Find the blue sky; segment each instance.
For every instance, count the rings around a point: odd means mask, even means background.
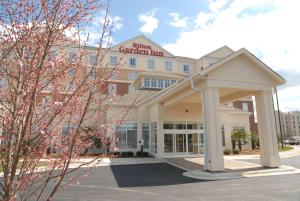
[[[115,42],[123,41],[136,35],[143,34],[150,37],[151,39],[160,44],[164,44],[168,43],[175,42],[180,33],[181,30],[189,27],[185,27],[177,28],[169,25],[173,18],[168,14],[173,13],[179,13],[183,16],[187,16],[190,18],[195,18],[200,10],[207,10],[207,5],[205,1],[197,0],[189,0],[188,2],[183,0],[153,0],[149,1],[141,0],[111,0],[110,12],[112,16],[116,15],[121,17],[123,25],[122,31],[114,33],[114,38]],[[139,16],[144,14],[145,15],[152,13],[150,12],[155,12],[155,18],[159,19],[159,23],[158,28],[151,33],[144,33],[139,30],[143,23],[139,20]]]
[[[230,46],[234,51],[244,47],[253,53],[269,66],[286,78],[287,82],[284,86],[279,87],[280,104],[283,111],[300,110],[300,63],[298,59],[299,55],[300,35],[300,26],[298,26],[300,17],[300,1],[296,0],[181,0],[111,0],[110,13],[110,17],[115,25],[111,39],[113,43],[118,43],[141,34],[143,34],[164,47],[166,49],[176,55],[197,58],[207,53],[224,45]],[[94,32],[91,36],[96,36],[95,28],[99,25],[99,19],[101,22],[101,16],[98,16],[92,27],[88,27],[87,31]]]

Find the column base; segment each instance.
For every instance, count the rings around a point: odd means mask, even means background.
[[[224,171],[224,161],[223,157],[219,158],[218,158],[215,160],[214,161],[207,159],[207,163],[204,164],[206,164],[205,169],[205,170],[214,172],[223,171]]]
[[[260,164],[265,167],[280,167],[281,163],[280,164],[280,159],[279,155],[261,155],[260,158]]]

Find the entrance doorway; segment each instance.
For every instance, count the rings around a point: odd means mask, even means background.
[[[193,155],[203,153],[204,145],[204,136],[203,127],[201,123],[187,122],[167,122],[169,123],[164,123],[164,151],[166,154],[187,155]]]

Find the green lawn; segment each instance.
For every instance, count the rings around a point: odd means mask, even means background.
[[[286,145],[284,145],[283,149],[280,145],[279,150],[281,152],[292,150],[294,149],[294,147]]]

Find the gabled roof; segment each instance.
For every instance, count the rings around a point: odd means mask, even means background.
[[[215,57],[213,55],[219,52],[220,51],[225,50],[229,52],[230,54],[235,52],[230,48],[227,46],[225,45],[221,47],[212,51],[213,52],[210,52],[200,57],[199,59],[207,57]]]
[[[256,64],[262,68],[265,72],[269,73],[270,76],[275,80],[276,80],[278,85],[284,84],[286,81],[283,77],[276,72],[264,63],[254,55],[246,49],[245,48],[241,48],[241,49],[231,54],[215,63],[205,68],[199,72],[199,75],[196,75],[195,78],[200,77],[221,66],[225,63],[241,55],[244,55],[249,58]]]

